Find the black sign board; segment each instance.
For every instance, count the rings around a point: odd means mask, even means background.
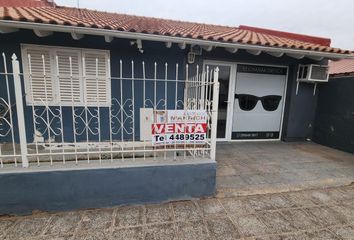
[[[259,66],[261,65],[252,65],[238,64],[237,67],[237,72],[242,73],[248,73],[263,74],[282,75],[286,75],[287,73],[287,68],[281,67]]]

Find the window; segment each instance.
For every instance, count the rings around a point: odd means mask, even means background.
[[[103,50],[95,50],[60,47],[52,47],[33,45],[21,45],[22,54],[27,104],[32,105],[40,105],[85,106],[109,105],[111,100],[110,81],[109,51]]]

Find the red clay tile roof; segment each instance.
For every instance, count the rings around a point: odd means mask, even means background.
[[[55,5],[56,4],[52,1],[48,0],[0,0],[0,6],[3,7],[54,7]]]
[[[326,40],[314,41],[315,37],[306,36],[307,38],[302,35],[269,30],[267,31],[255,28],[251,29],[244,26],[238,27],[231,27],[171,20],[145,17],[96,11],[92,10],[63,7],[48,8],[40,7],[0,7],[0,20],[6,20],[65,25],[91,28],[108,29],[120,31],[145,33],[150,34],[199,39],[223,42],[236,43],[296,49],[336,53],[349,53],[350,51],[329,47],[329,43],[327,39]]]
[[[329,66],[329,71],[330,75],[347,74],[354,73],[354,60],[348,59],[342,59],[344,60],[334,61],[330,61]]]
[[[261,28],[248,26],[243,25],[239,25],[239,29],[243,29],[252,31],[260,33],[273,35],[275,36],[293,39],[301,41],[308,42],[325,46],[330,46],[331,44],[331,40],[332,39],[313,36],[306,35],[293,33],[268,29]]]

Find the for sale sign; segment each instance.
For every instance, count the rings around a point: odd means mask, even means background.
[[[206,139],[207,127],[207,121],[208,117],[205,110],[169,110],[165,111],[155,111],[154,122],[152,125],[152,141],[154,145],[161,145],[200,144],[204,144]]]

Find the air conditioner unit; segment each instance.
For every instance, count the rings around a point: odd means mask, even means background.
[[[328,66],[326,65],[320,65],[310,64],[308,65],[300,65],[299,64],[297,81],[300,82],[310,82],[314,83],[321,82],[328,82],[329,73]]]

